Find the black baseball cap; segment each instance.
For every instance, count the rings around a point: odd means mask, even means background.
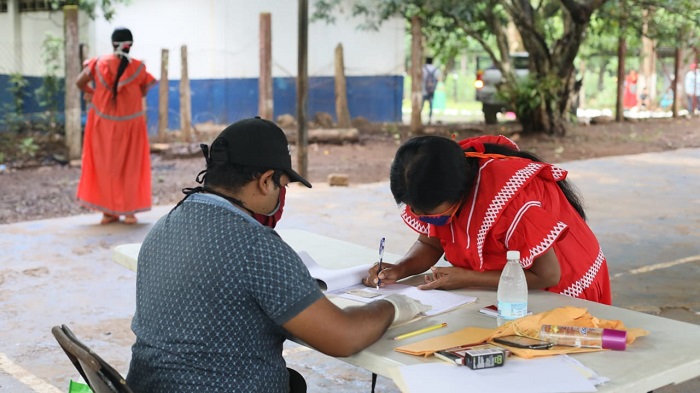
[[[255,118],[244,119],[234,123],[225,128],[213,142],[210,149],[210,159],[215,162],[226,161],[233,164],[282,170],[289,177],[291,182],[300,182],[307,187],[313,187],[308,181],[292,169],[291,154],[287,139],[283,131],[274,123],[256,116]]]

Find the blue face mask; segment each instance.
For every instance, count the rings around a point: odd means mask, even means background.
[[[462,201],[457,201],[454,205],[444,212],[438,214],[428,215],[416,215],[417,219],[428,224],[436,226],[443,226],[449,224],[459,209]]]

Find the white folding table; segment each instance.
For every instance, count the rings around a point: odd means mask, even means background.
[[[573,298],[544,291],[529,291],[529,308],[535,313],[566,306],[585,307],[593,316],[604,319],[621,320],[626,326],[647,329],[651,334],[640,338],[624,351],[604,351],[571,355],[602,376],[609,377],[610,381],[598,387],[600,392],[648,392],[666,385],[681,383],[700,375],[700,326],[629,310]],[[464,289],[457,292],[477,297],[478,301],[443,314],[427,318],[392,329],[381,339],[356,355],[340,359],[353,365],[390,378],[396,377],[399,366],[439,361],[432,357],[426,358],[399,353],[393,350],[398,346],[453,332],[470,326],[492,328],[496,327],[496,320],[477,313],[480,307],[496,303],[496,292],[492,290]],[[343,268],[376,261],[378,257],[378,250],[300,230],[279,230],[280,236],[297,251],[307,251],[320,265],[331,268]],[[140,244],[127,244],[114,248],[113,260],[135,272],[137,268],[137,260]],[[414,330],[418,327],[433,325],[447,321],[448,327],[400,341],[390,339],[397,335]],[[396,261],[400,256],[386,252],[383,259],[388,262]],[[407,282],[416,282],[417,277]]]

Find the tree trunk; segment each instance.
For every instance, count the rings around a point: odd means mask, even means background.
[[[350,128],[350,117],[347,98],[347,94],[346,79],[344,69],[344,63],[343,48],[342,44],[337,44],[335,51],[335,99],[337,123],[338,128]]]
[[[618,41],[618,58],[617,81],[616,113],[615,117],[617,122],[621,122],[624,121],[624,109],[623,104],[625,75],[626,49],[625,33],[626,23],[625,5],[624,0],[619,3],[621,8],[620,31]]]
[[[577,2],[562,2],[563,35],[550,46],[547,46],[546,33],[535,28],[540,22],[538,13],[529,1],[511,2],[505,7],[519,31],[524,47],[529,54],[530,78],[534,83],[526,89],[519,88],[513,71],[502,69],[505,82],[509,85],[520,105],[513,105],[526,133],[535,133],[540,132],[561,136],[565,135],[569,120],[569,112],[575,88],[575,72],[574,61],[586,34],[592,12],[600,6],[600,1],[593,0],[585,3]],[[541,101],[537,107],[531,108],[533,94]],[[503,30],[496,24],[490,27],[497,32]]]
[[[642,54],[643,58],[642,63],[642,77],[640,81],[639,91],[643,93],[646,87],[647,100],[648,104],[647,110],[654,107],[656,96],[656,62],[655,41],[647,37],[649,21],[653,20],[653,11],[648,9],[643,10],[644,20],[642,31]]]
[[[580,75],[580,82],[577,81],[578,85],[578,89],[576,89],[576,93],[574,99],[576,104],[575,107],[576,109],[581,108],[586,108],[586,99],[587,99],[583,83],[584,83],[584,78],[587,64],[585,60],[581,60],[579,66],[578,75]]]
[[[605,85],[605,75],[607,68],[608,63],[609,65],[609,59],[606,58],[602,63],[599,69],[598,76],[597,84],[597,88],[598,92],[600,92],[604,91]]]
[[[411,52],[411,101],[412,107],[410,127],[411,134],[421,134],[423,130],[421,115],[422,107],[422,82],[423,49],[422,40],[422,19],[418,16],[411,17],[411,37],[412,41]]]
[[[82,66],[80,62],[79,47],[78,6],[67,5],[63,7],[64,16],[65,54],[65,97],[64,99],[65,127],[67,150],[69,161],[77,160],[81,160],[82,140],[81,114],[80,103],[80,92],[75,82],[81,70]]]
[[[674,78],[672,82],[672,92],[673,96],[672,113],[672,118],[677,118],[680,105],[680,102],[678,96],[678,88],[680,77],[680,66],[682,55],[682,50],[679,46],[675,49],[674,64]]]

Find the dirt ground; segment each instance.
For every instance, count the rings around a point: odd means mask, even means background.
[[[700,118],[654,119],[572,127],[565,137],[537,136],[521,136],[517,124],[501,124],[493,127],[480,124],[442,124],[425,127],[425,133],[444,135],[456,134],[458,138],[484,134],[502,134],[513,138],[523,150],[531,151],[549,162],[563,162],[589,158],[663,151],[700,146]],[[0,171],[2,190],[0,194],[0,224],[81,214],[90,212],[75,202],[75,193],[80,174],[80,168],[61,164],[60,143],[43,143],[40,137],[36,138],[39,149],[31,160],[10,160]],[[393,124],[367,124],[359,128],[360,135],[358,143],[330,144],[310,143],[308,151],[308,177],[311,182],[326,182],[330,173],[348,174],[351,185],[387,180],[390,163],[399,144],[410,137],[406,126]],[[182,196],[180,189],[194,185],[195,175],[204,168],[204,160],[200,153],[186,154],[175,154],[178,148],[152,154],[153,192],[153,205],[166,205],[176,203]],[[196,151],[195,145],[181,146],[179,151]],[[296,167],[296,150],[292,147],[293,161]],[[201,140],[207,144],[211,140]]]

